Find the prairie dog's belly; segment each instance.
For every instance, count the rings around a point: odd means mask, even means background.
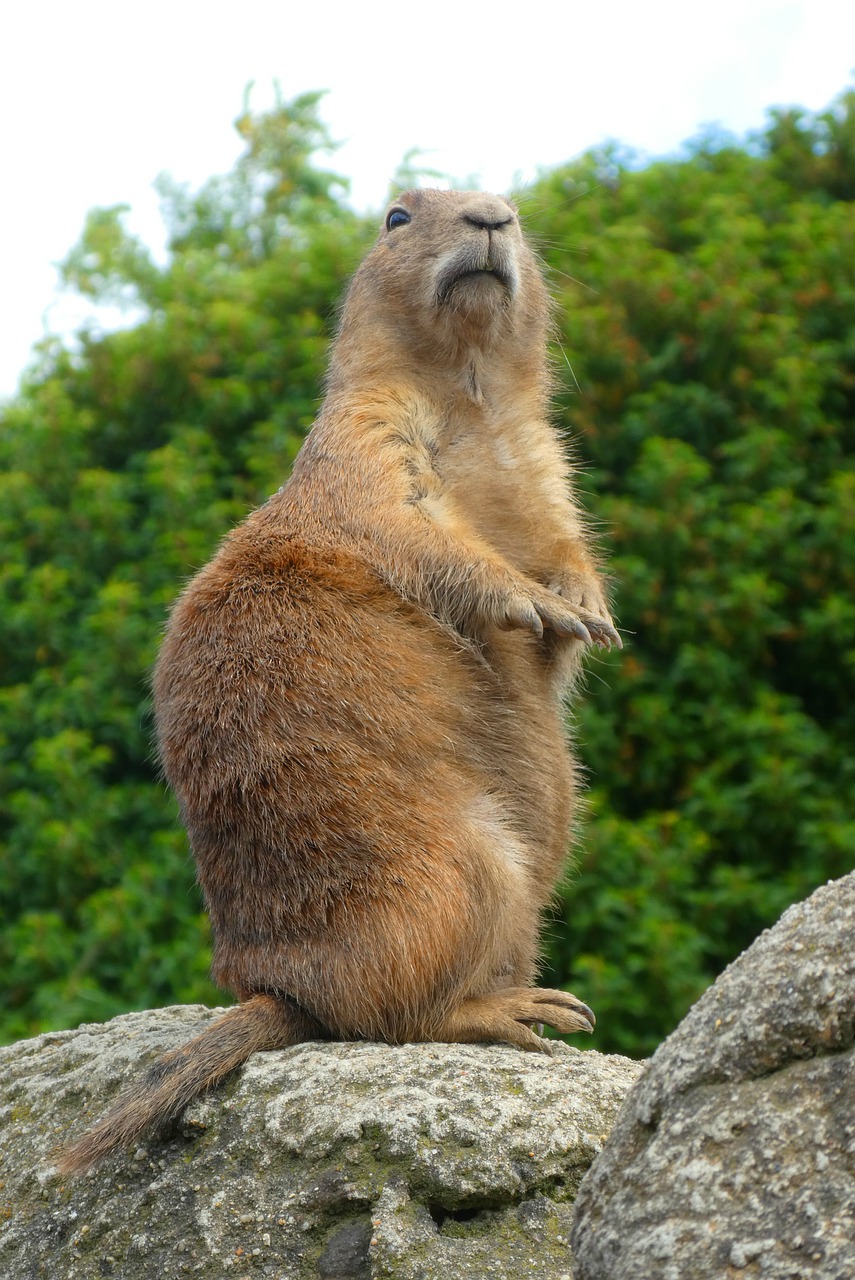
[[[272,765],[306,769],[318,787],[334,763],[354,775],[354,771],[421,775],[431,762],[448,754],[465,764],[469,734],[490,715],[489,690],[497,679],[450,630],[396,596],[356,557],[290,542],[241,547],[237,539],[190,587],[176,608],[154,677],[163,759],[172,785],[203,803],[206,791],[221,787],[225,778],[252,777]]]

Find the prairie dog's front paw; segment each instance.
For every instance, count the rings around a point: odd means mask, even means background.
[[[598,628],[602,621],[569,605],[556,593],[542,590],[531,595],[513,594],[506,598],[498,624],[502,629],[523,628],[532,631],[538,638],[542,637],[545,627],[563,636],[579,639],[587,644],[600,642],[588,627],[589,617]]]
[[[602,648],[623,647],[622,640],[613,623],[601,583],[595,574],[568,571],[555,578],[549,585],[550,590],[568,603],[584,624],[590,634],[591,642]]]

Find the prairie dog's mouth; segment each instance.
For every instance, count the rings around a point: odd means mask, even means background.
[[[462,262],[458,260],[449,264],[441,273],[437,281],[436,295],[439,302],[444,303],[458,286],[471,282],[494,280],[511,296],[515,290],[515,276],[504,264],[491,259],[473,262],[469,259]]]
[[[477,267],[466,270],[460,273],[452,283],[452,287],[461,282],[468,279],[488,277],[494,278],[505,287],[509,287],[507,279],[500,269],[491,265],[483,267]]]

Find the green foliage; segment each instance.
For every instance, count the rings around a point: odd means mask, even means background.
[[[774,112],[766,132],[746,145],[704,138],[682,158],[635,168],[616,152],[593,153],[543,178],[527,196],[524,215],[554,279],[562,359],[558,411],[585,462],[581,484],[608,551],[628,648],[594,663],[574,730],[592,787],[577,862],[548,929],[551,978],[574,989],[598,1010],[598,1047],[648,1053],[720,969],[788,904],[852,866],[855,837],[855,94],[847,93],[826,113]],[[262,117],[240,116],[246,150],[233,171],[195,193],[161,179],[170,258],[161,268],[124,228],[122,208],[94,211],[64,267],[67,283],[97,300],[132,303],[143,318],[118,334],[84,331],[74,352],[45,343],[19,397],[4,410],[0,447],[0,672],[0,985],[3,1039],[169,1001],[218,998],[206,978],[209,939],[184,837],[153,763],[147,681],[169,600],[232,524],[281,482],[315,413],[337,299],[372,232],[343,202],[343,183],[312,158],[329,145],[316,113],[317,95],[306,95]]]
[[[48,343],[19,398],[4,411],[0,451],[0,537],[5,548],[0,580],[0,752],[1,1036],[7,1039],[169,1001],[220,998],[208,979],[209,932],[175,805],[155,774],[147,681],[168,606],[182,583],[208,559],[224,532],[282,481],[317,410],[320,380],[341,286],[365,248],[369,228],[341,203],[341,180],[310,163],[311,153],[327,144],[315,110],[317,95],[307,95],[257,120],[245,113],[237,123],[247,149],[232,173],[193,195],[163,178],[160,185],[170,237],[168,266],[160,268],[124,229],[121,209],[95,210],[64,267],[66,282],[99,301],[124,301],[144,310],[139,324],[106,337],[84,330],[74,354]]]
[[[582,395],[562,394],[562,412],[579,433],[590,507],[608,543],[620,617],[630,634],[626,652],[605,658],[592,674],[576,729],[594,793],[577,872],[564,892],[549,954],[555,975],[588,998],[601,1019],[598,1043],[636,1054],[648,1051],[723,967],[787,906],[855,863],[855,505],[855,92],[818,117],[775,112],[768,132],[748,147],[702,142],[684,158],[632,171],[607,156],[591,156],[545,178],[530,199],[530,218],[556,275],[562,345],[571,357]],[[587,288],[575,288],[559,271],[581,276]],[[567,267],[567,248],[579,255],[578,265]]]

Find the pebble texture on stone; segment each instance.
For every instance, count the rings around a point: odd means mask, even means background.
[[[723,973],[656,1053],[632,1092],[605,1148],[584,1181],[577,1202],[573,1236],[574,1280],[851,1280],[855,1274],[855,880],[855,873],[818,889],[808,900],[791,908]]]
[[[229,1082],[192,1106],[168,1134],[77,1179],[60,1179],[50,1167],[50,1151],[102,1114],[122,1084],[159,1054],[188,1040],[212,1020],[212,1011],[195,1006],[126,1015],[107,1023],[38,1037],[0,1051],[0,1278],[61,1280],[177,1280],[186,1276],[217,1280],[338,1280],[393,1276],[398,1280],[567,1279],[571,1271],[568,1239],[573,1198],[584,1173],[602,1146],[639,1066],[633,1062],[556,1044],[552,1056],[523,1053],[508,1046],[312,1044],[254,1056]]]

